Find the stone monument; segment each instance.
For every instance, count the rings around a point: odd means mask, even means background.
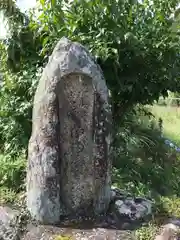
[[[32,132],[28,148],[27,185],[27,207],[32,217],[43,224],[55,224],[60,222],[60,217],[74,214],[83,216],[96,215],[106,212],[111,198],[111,159],[109,155],[110,150],[111,114],[111,110],[108,101],[108,90],[101,69],[95,62],[87,49],[80,44],[72,42],[66,38],[62,38],[57,44],[41,77],[35,94],[34,101],[32,123]]]

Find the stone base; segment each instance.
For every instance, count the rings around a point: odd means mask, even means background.
[[[125,217],[129,218],[130,221],[143,220],[145,220],[146,217],[151,216],[152,212],[153,201],[149,199],[145,198],[138,197],[134,197],[130,194],[125,192],[120,189],[113,187],[112,186],[111,193],[111,203],[113,210],[111,211],[116,212],[116,213],[120,218],[124,216]]]
[[[47,240],[51,240],[49,239],[55,240],[59,240],[63,239],[61,236],[67,236],[64,239],[69,240],[73,239],[74,240],[102,240],[108,239],[111,240],[131,240],[135,239],[132,233],[127,231],[113,230],[105,229],[101,228],[87,229],[80,230],[82,229],[77,229],[61,228],[49,226],[37,226],[39,227],[34,227],[30,229],[28,233],[23,237],[23,240],[41,240],[39,239]]]
[[[48,239],[59,240],[54,238],[55,234],[56,235],[69,234],[75,238],[72,239],[82,239],[83,235],[85,238],[83,239],[122,239],[127,240],[134,239],[130,233],[134,230],[138,228],[147,218],[152,212],[152,201],[142,198],[133,198],[131,195],[124,192],[117,188],[112,188],[111,193],[111,202],[108,210],[105,215],[101,215],[95,218],[93,217],[87,218],[77,215],[65,217],[61,219],[61,223],[56,226],[45,226],[39,225],[31,220],[30,219],[27,211],[24,206],[25,198],[23,202],[19,212],[10,208],[6,207],[0,207],[0,240],[21,240],[19,239],[28,240],[41,240],[41,235],[45,236],[44,240]],[[53,238],[49,238],[51,235]]]

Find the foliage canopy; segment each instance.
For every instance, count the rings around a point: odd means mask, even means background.
[[[176,22],[172,16],[176,11],[179,0],[145,0],[141,2],[133,0],[91,0],[75,0],[71,1],[53,0],[40,0],[38,7],[39,12],[35,15],[35,9],[25,15],[17,11],[9,13],[6,9],[6,17],[11,16],[10,33],[10,37],[6,39],[5,43],[1,43],[1,61],[5,64],[2,64],[1,69],[5,76],[5,82],[2,88],[0,99],[0,113],[4,115],[4,107],[6,110],[6,116],[11,116],[13,122],[17,122],[18,117],[24,123],[18,128],[22,133],[26,131],[26,136],[29,136],[30,127],[28,122],[31,116],[32,101],[33,95],[38,78],[36,72],[44,66],[56,43],[61,37],[65,36],[86,45],[102,68],[109,88],[111,93],[114,120],[118,123],[127,111],[133,107],[136,103],[145,104],[149,104],[158,99],[160,95],[167,96],[167,91],[178,92],[180,88],[179,74],[180,64],[180,43],[179,32],[171,30],[173,25]],[[1,134],[4,130],[4,119],[0,121]],[[20,136],[16,128],[14,136]],[[8,138],[12,137],[12,130]],[[27,20],[22,22],[22,17]],[[27,141],[27,137],[23,144]]]

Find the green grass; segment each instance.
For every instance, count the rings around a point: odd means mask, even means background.
[[[180,154],[178,153],[177,155],[174,153],[169,150],[169,156],[172,156],[174,154],[175,158],[174,157],[172,162],[172,157],[169,158],[170,163],[173,170],[172,178],[167,173],[168,182],[172,182],[175,187],[177,181],[177,187],[172,192],[171,184],[168,184],[169,190],[163,197],[160,193],[158,199],[155,198],[157,207],[154,216],[153,220],[147,226],[140,229],[136,231],[137,238],[140,240],[152,240],[156,234],[160,226],[164,223],[167,218],[171,217],[175,217],[180,218],[180,185],[179,181],[180,167],[179,163],[180,159]],[[155,116],[156,122],[157,123],[160,117],[162,120],[163,134],[166,138],[171,140],[175,143],[180,147],[180,108],[176,107],[168,106],[161,106],[155,105],[150,107],[151,111]],[[174,179],[173,183],[172,179]],[[159,209],[158,207],[159,204]]]
[[[160,118],[162,118],[163,122],[163,126],[164,134],[167,138],[169,138],[173,141],[180,146],[180,107],[173,106],[175,107],[167,106],[163,106],[153,105],[155,106],[151,107],[152,112],[155,116],[157,120]]]
[[[9,202],[13,203],[17,198],[18,194],[24,189],[23,185],[24,185],[25,172],[26,162],[25,157],[22,155],[18,157],[14,157],[7,155],[2,155],[1,153],[0,158],[0,204]]]
[[[156,204],[157,204],[156,215],[155,213],[152,219],[147,225],[142,227],[137,230],[136,231],[136,235],[138,240],[154,240],[154,239],[160,228],[166,221],[169,218],[173,217],[180,218],[180,207],[179,209],[180,203],[180,198],[177,196],[171,196],[167,197],[160,197],[160,198]],[[158,204],[160,208],[158,210]]]
[[[54,236],[53,240],[72,240],[72,236],[68,236],[67,234],[67,236],[63,235],[56,235],[58,236]]]

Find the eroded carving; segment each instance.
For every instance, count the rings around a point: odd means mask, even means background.
[[[75,213],[92,214],[98,214],[107,210],[110,199],[111,169],[111,160],[109,156],[111,111],[108,102],[108,91],[100,68],[95,63],[88,51],[81,45],[62,38],[55,48],[43,73],[38,85],[34,100],[32,134],[29,143],[28,158],[27,181],[27,204],[32,216],[44,223],[57,223],[62,215],[66,215]]]

